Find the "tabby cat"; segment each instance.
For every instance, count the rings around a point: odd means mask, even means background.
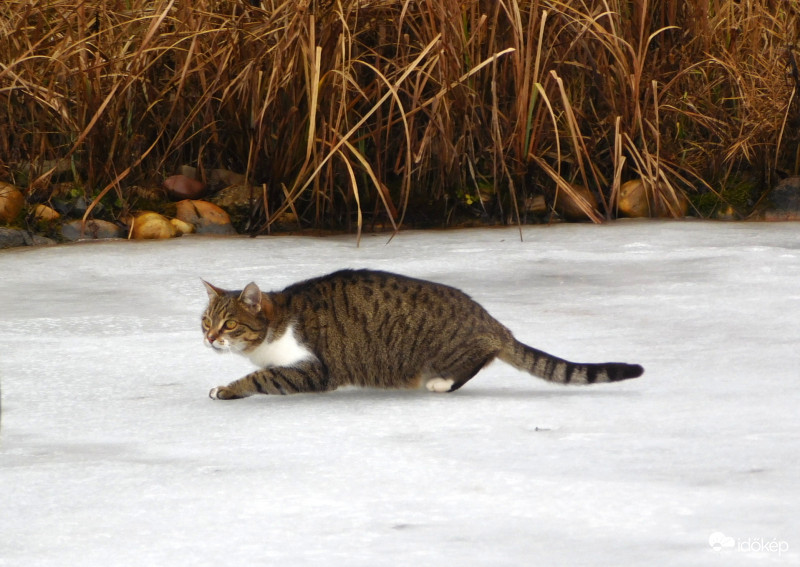
[[[328,391],[347,385],[383,388],[426,388],[433,392],[455,392],[495,358],[549,381],[566,384],[586,384],[618,381],[637,377],[643,374],[643,366],[621,363],[582,364],[563,360],[517,341],[512,333],[465,293],[444,285],[385,272],[344,270],[292,285],[279,292],[263,293],[254,282],[239,291],[225,291],[204,281],[210,301],[201,320],[206,344],[219,351],[232,350],[249,358],[260,369],[225,386],[213,388],[208,395],[214,399],[235,399],[257,394],[282,394]]]

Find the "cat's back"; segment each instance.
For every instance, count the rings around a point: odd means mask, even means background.
[[[296,283],[285,289],[283,293],[295,297],[300,297],[311,303],[310,307],[318,313],[331,309],[342,310],[338,315],[345,316],[349,313],[369,314],[384,310],[392,310],[406,314],[418,311],[434,316],[444,316],[455,311],[483,313],[484,309],[461,290],[442,284],[384,271],[362,269],[358,270],[346,269],[323,276]]]
[[[474,332],[483,330],[495,332],[504,329],[476,302],[460,290],[446,285],[383,271],[367,270],[341,270],[328,275],[297,283],[283,291],[305,313],[307,322],[315,321],[322,326],[347,336],[370,342],[377,340],[384,343],[388,340],[404,343],[418,342],[420,336],[455,332],[461,328]]]

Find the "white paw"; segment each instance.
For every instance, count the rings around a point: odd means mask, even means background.
[[[438,393],[449,392],[454,384],[454,380],[439,377],[430,379],[426,383],[426,387],[429,391]]]
[[[220,388],[216,387],[212,389],[211,389],[209,393],[209,397],[212,399],[220,399],[218,396],[219,389]]]

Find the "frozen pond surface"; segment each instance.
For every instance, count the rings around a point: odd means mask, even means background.
[[[711,565],[796,564],[800,556],[800,224],[628,223],[603,226],[571,225],[523,228],[524,243],[515,229],[401,233],[387,246],[387,236],[365,236],[359,249],[353,237],[185,238],[162,242],[116,242],[0,252],[0,382],[2,386],[2,431],[0,435],[0,560],[1,566],[244,565]],[[451,395],[347,389],[328,394],[212,402],[206,392],[252,370],[245,358],[217,355],[202,346],[199,318],[207,299],[199,278],[236,289],[254,279],[267,290],[344,267],[386,269],[454,285],[468,292],[528,344],[577,361],[620,360],[644,364],[647,373],[638,380],[583,388],[553,386],[497,362]]]

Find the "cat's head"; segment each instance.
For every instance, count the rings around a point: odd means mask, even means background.
[[[208,293],[209,302],[201,321],[205,344],[220,352],[230,350],[244,353],[259,345],[267,333],[269,301],[264,299],[260,290],[255,283],[250,283],[242,291],[228,291],[203,281]]]

